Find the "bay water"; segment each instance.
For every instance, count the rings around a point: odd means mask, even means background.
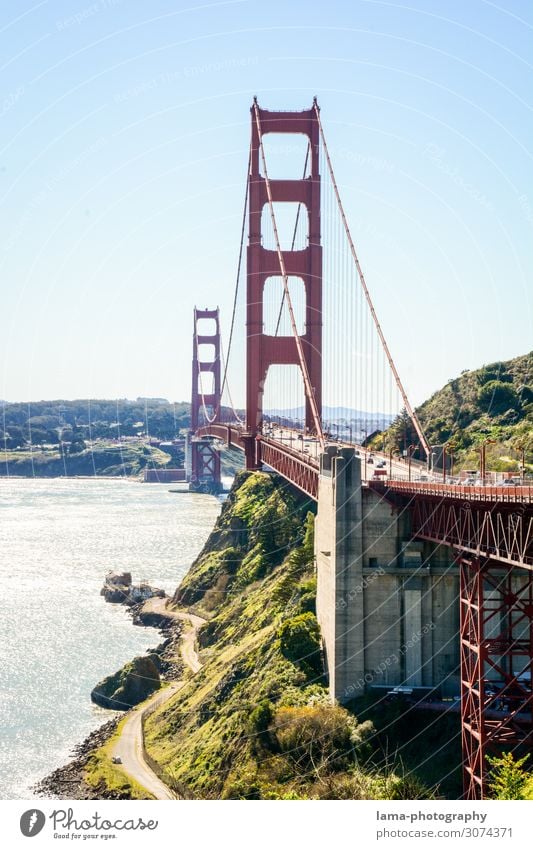
[[[90,703],[90,691],[98,681],[161,641],[157,630],[135,626],[123,605],[106,604],[99,593],[108,570],[130,570],[135,584],[144,579],[172,594],[205,542],[220,510],[220,499],[204,495],[171,493],[168,486],[121,479],[0,479],[0,799],[32,798],[32,785],[69,759],[72,747],[114,714]]]

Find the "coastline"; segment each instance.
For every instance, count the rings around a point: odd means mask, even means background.
[[[45,481],[56,480],[89,480],[108,481],[115,482],[120,479],[130,482],[143,482],[142,478],[137,474],[133,475],[124,475],[120,474],[112,475],[100,475],[96,474],[92,475],[20,475],[13,474],[9,475],[0,475],[0,480],[41,480]]]
[[[93,787],[86,779],[86,774],[90,777],[98,754],[116,735],[118,726],[132,714],[138,706],[134,706],[128,710],[117,713],[110,709],[110,719],[102,718],[102,724],[81,739],[74,738],[71,749],[65,757],[65,762],[32,783],[31,790],[37,797],[80,800],[105,799],[126,799],[135,798],[136,787],[130,788],[131,794],[125,793],[123,786],[118,793],[106,786],[103,781]],[[150,599],[127,607],[131,625],[154,628],[158,631],[159,639],[154,639],[155,648],[147,648],[145,653],[158,653],[161,661],[160,674],[163,685],[171,684],[182,679],[185,666],[190,668],[190,660],[187,656],[187,633],[189,629],[182,619],[170,612],[167,616],[160,605],[156,610],[150,606],[154,599]],[[55,480],[87,480],[93,482],[103,480],[116,481],[120,478],[128,482],[142,483],[138,476],[84,476],[60,477]],[[172,604],[173,592],[166,590],[171,593],[159,601]],[[185,574],[189,571],[194,560],[194,556],[189,560]],[[211,524],[204,540],[208,539],[214,528]],[[177,578],[175,586],[181,582],[183,575]],[[29,479],[26,475],[18,479]],[[121,772],[119,765],[115,772]],[[111,669],[107,671],[112,674],[115,670]],[[99,682],[95,680],[94,687]]]
[[[135,706],[122,712],[109,711],[115,716],[105,722],[73,747],[70,759],[63,765],[57,768],[41,779],[31,788],[36,795],[44,798],[82,800],[117,799],[131,798],[122,792],[110,790],[102,783],[94,787],[86,781],[85,774],[90,761],[95,752],[109,741],[116,732],[118,725],[135,710]],[[161,678],[163,682],[168,683],[180,678],[183,672],[183,663],[180,657],[183,630],[182,622],[172,616],[160,612],[155,613],[150,609],[150,599],[129,608],[133,626],[158,628],[161,641],[151,652],[159,655],[161,663]]]

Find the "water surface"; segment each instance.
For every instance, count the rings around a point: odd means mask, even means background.
[[[144,579],[172,593],[206,540],[220,510],[220,501],[210,496],[168,493],[168,485],[146,484],[120,479],[88,480],[0,479],[0,798],[29,798],[32,784],[68,759],[72,746],[113,714],[91,704],[89,697],[92,687],[103,677],[159,642],[157,630],[133,626],[124,607],[106,604],[99,594],[105,572],[111,569],[131,570],[134,581]]]

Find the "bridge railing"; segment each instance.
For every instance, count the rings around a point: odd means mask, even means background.
[[[200,437],[205,436],[209,436],[217,438],[232,446],[243,449],[243,443],[242,439],[243,433],[243,429],[236,425],[218,423],[214,423],[209,425],[203,425],[196,430],[196,436]]]
[[[491,501],[509,503],[533,503],[533,486],[498,486],[488,485],[482,486],[414,481],[409,481],[388,477],[383,480],[377,479],[371,479],[368,485],[379,490],[388,489],[409,494],[417,494],[458,499],[463,499],[467,501]]]

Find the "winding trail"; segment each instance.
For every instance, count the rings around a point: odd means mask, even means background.
[[[143,734],[143,718],[168,700],[186,684],[184,679],[172,683],[162,691],[157,691],[152,697],[130,712],[123,726],[121,734],[112,752],[113,757],[120,758],[122,769],[139,784],[157,799],[167,800],[177,798],[175,793],[161,780],[151,768],[144,757]],[[205,620],[198,616],[184,612],[167,609],[168,598],[153,598],[144,605],[146,611],[162,614],[166,617],[188,623],[181,637],[180,644],[180,652],[185,665],[194,673],[198,672],[202,666],[196,647],[196,639],[198,630]]]

